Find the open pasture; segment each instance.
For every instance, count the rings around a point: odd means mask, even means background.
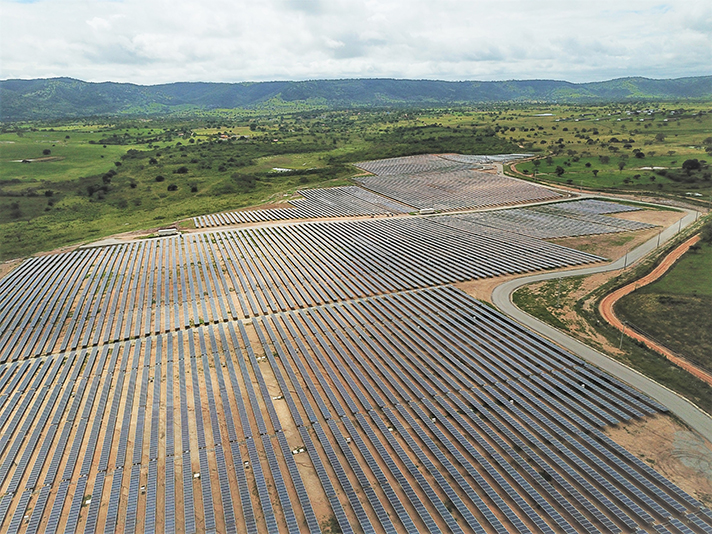
[[[74,181],[81,176],[89,176],[104,173],[114,167],[114,161],[119,161],[128,149],[139,147],[132,145],[101,144],[101,132],[90,132],[70,130],[58,131],[45,131],[23,132],[21,136],[14,133],[0,133],[0,166],[2,170],[1,177],[4,188],[14,183],[24,186],[48,187],[70,181]]]

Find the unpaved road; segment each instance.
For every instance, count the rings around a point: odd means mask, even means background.
[[[617,290],[604,297],[599,306],[599,311],[604,319],[610,324],[630,337],[642,342],[651,349],[661,354],[671,361],[691,374],[712,385],[712,375],[693,365],[689,362],[677,356],[665,347],[631,329],[627,329],[625,324],[621,322],[615,314],[613,308],[617,301],[639,288],[654,282],[667,272],[678,259],[688,251],[690,247],[699,241],[699,235],[695,235],[673,251],[648,275]]]

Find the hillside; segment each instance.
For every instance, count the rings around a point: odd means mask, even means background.
[[[604,101],[701,99],[712,98],[712,76],[663,80],[640,78],[624,78],[602,82],[576,84],[564,81],[542,80],[479,82],[475,81],[454,82],[423,80],[369,79],[224,83],[176,83],[147,86],[115,82],[93,83],[67,78],[0,81],[0,120],[7,121],[109,115],[165,114],[190,110],[251,108],[273,102],[295,105],[310,103],[326,107],[476,103],[483,102],[554,102],[587,103]]]

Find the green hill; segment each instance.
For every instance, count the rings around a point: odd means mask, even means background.
[[[164,114],[192,109],[196,110],[250,108],[276,101],[297,105],[314,101],[325,107],[444,104],[499,102],[548,102],[589,103],[606,101],[704,99],[712,98],[712,76],[662,80],[639,78],[624,78],[601,82],[577,84],[563,81],[543,80],[480,82],[476,81],[454,82],[423,80],[370,79],[259,82],[251,83],[176,83],[147,86],[115,82],[93,83],[67,78],[0,81],[0,120],[7,121],[127,114]]]

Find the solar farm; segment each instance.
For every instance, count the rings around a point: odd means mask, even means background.
[[[355,186],[328,188],[297,191],[303,198],[291,200],[289,204],[293,207],[284,208],[237,211],[203,216],[194,218],[195,228],[204,228],[254,222],[294,219],[341,217],[401,214],[411,212],[413,208]]]
[[[421,209],[430,208],[441,211],[447,211],[478,208],[478,209],[532,202],[538,202],[562,198],[561,194],[546,188],[497,174],[487,173],[470,169],[445,170],[444,171],[426,172],[410,175],[392,175],[356,178],[356,182],[363,187],[395,200]]]
[[[400,215],[426,208],[442,211],[488,208],[561,199],[563,195],[545,187],[481,170],[492,169],[492,164],[505,162],[529,156],[525,154],[490,156],[447,154],[428,154],[355,163],[355,166],[373,175],[353,179],[359,186],[352,186],[301,190],[296,192],[303,198],[289,200],[289,207],[269,209],[253,209],[212,214],[193,218],[195,228],[204,228],[293,219],[302,219]]]
[[[650,226],[609,216],[635,207],[585,200],[552,205],[445,216],[306,222],[198,232],[30,258],[0,280],[0,527],[2,533],[132,533],[136,532],[315,533],[445,532],[466,533],[712,533],[712,511],[605,435],[606,427],[666,412],[665,407],[518,324],[451,285],[461,281],[592,264],[605,259],[548,242],[544,238],[637,230]]]
[[[574,202],[559,203],[536,207],[499,210],[438,217],[437,220],[445,224],[465,230],[481,229],[482,226],[542,239],[549,239],[587,235],[594,235],[643,230],[653,227],[649,224],[607,216],[614,213],[635,211],[639,208],[608,202],[588,199]]]

